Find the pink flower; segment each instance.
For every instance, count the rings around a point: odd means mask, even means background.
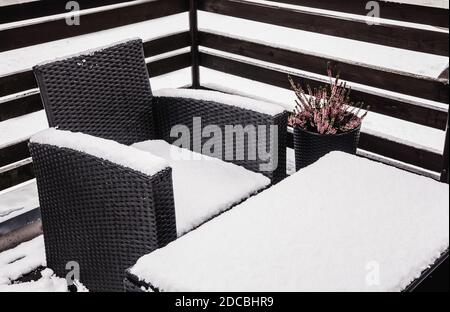
[[[339,76],[333,79],[332,71],[328,68],[327,72],[329,79],[329,84],[313,90],[308,84],[306,87],[307,93],[301,86],[296,84],[289,75],[288,79],[297,97],[295,109],[289,121],[289,125],[299,127],[305,130],[316,132],[320,134],[335,134],[347,132],[359,127],[367,112],[359,116],[363,103],[357,103],[351,102],[349,95],[351,90],[347,88],[346,83],[339,82]]]

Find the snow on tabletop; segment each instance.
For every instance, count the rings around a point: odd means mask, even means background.
[[[250,110],[264,114],[274,116],[282,113],[286,110],[282,106],[271,103],[235,95],[226,94],[221,92],[206,90],[182,89],[162,89],[154,92],[154,96],[165,97],[170,97],[191,98],[197,100],[217,102],[244,109]]]
[[[203,155],[171,145],[164,141],[154,140],[135,144],[132,146],[167,160],[172,170],[173,189],[174,193],[177,229],[178,235],[181,236],[211,218],[228,209],[234,204],[241,201],[270,184],[270,180],[261,174],[252,172],[242,167],[214,158]]]
[[[29,273],[41,266],[46,266],[46,261],[43,235],[41,235],[29,241],[23,243],[12,249],[7,250],[0,253],[0,285],[8,285],[13,281],[24,275]]]
[[[327,155],[317,162],[175,241],[165,247],[140,258],[130,272],[163,291],[401,291],[416,278],[449,247],[449,187],[445,184],[356,156],[336,152]]]
[[[81,133],[77,133],[51,128],[40,132],[31,138],[29,142],[43,144],[72,149],[81,152],[92,155],[99,158],[110,161],[117,164],[140,172],[149,175],[153,175],[168,167],[168,163],[163,159],[128,146],[109,140],[104,139]]]

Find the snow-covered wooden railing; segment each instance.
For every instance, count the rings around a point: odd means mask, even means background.
[[[449,82],[448,77],[442,76],[434,78],[321,55],[310,52],[292,50],[210,31],[200,31],[198,44],[209,49],[200,50],[199,65],[204,67],[283,88],[290,89],[286,74],[314,87],[324,81],[319,75],[323,74],[328,61],[342,72],[342,79],[358,84],[364,88],[353,88],[352,94],[354,101],[364,101],[371,111],[440,130],[446,130],[448,125]],[[336,11],[331,13],[277,4],[272,1],[216,0],[198,1],[199,10],[285,27],[391,47],[443,56],[449,56],[448,44],[449,39],[448,28],[448,9],[434,8],[409,4],[401,4],[384,1],[379,1],[382,17],[399,21],[425,24],[421,26],[380,20],[378,24],[368,25],[366,18],[366,1],[360,0],[343,1],[327,0],[279,0],[274,2],[292,4]],[[448,139],[443,154],[406,143],[363,132],[361,136],[360,149],[436,173],[442,175],[442,180],[446,180],[448,166]],[[339,13],[351,13],[360,17],[349,17]],[[428,105],[429,101],[437,102],[444,105]],[[308,42],[304,42],[306,50]]]
[[[22,23],[0,30],[0,52],[98,31],[157,18],[188,11],[189,3],[182,0],[133,1],[117,0],[104,0],[98,1],[80,0],[81,9],[96,8],[100,9],[85,13],[81,12],[82,23],[76,27],[66,25],[64,16],[57,15],[50,18],[44,18],[30,24]],[[43,109],[42,104],[33,73],[31,69],[0,76],[0,98],[7,97],[0,105],[0,122],[9,119],[38,111]],[[157,57],[148,60],[147,67],[151,77],[158,76],[191,66],[191,54],[187,51],[171,54],[170,52],[188,47],[192,44],[190,34],[187,30],[144,42],[144,50],[146,58]],[[0,144],[0,191],[33,178],[32,165],[26,140],[7,144]],[[32,18],[65,12],[65,3],[58,1],[36,1],[3,7],[0,8],[1,23],[4,15],[10,17],[4,21],[15,22],[15,17]],[[141,34],[135,33],[136,38]]]

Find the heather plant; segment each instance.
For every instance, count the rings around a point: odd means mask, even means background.
[[[367,112],[360,114],[363,103],[359,102],[355,103],[350,100],[350,95],[351,89],[346,87],[346,83],[339,80],[339,74],[334,79],[330,68],[327,72],[329,80],[329,84],[313,89],[307,84],[307,92],[289,76],[289,81],[293,90],[297,96],[296,103],[296,108],[290,118],[289,122],[292,126],[301,128],[307,131],[314,132],[321,134],[338,134],[350,131],[359,127]]]

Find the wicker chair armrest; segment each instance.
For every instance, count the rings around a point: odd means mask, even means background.
[[[208,154],[244,167],[255,172],[260,172],[271,179],[272,183],[276,183],[286,177],[286,146],[288,113],[282,108],[276,105],[212,91],[198,90],[183,90],[175,89],[155,92],[153,107],[156,128],[158,137],[172,144],[176,143],[179,138],[177,131],[181,125],[184,129],[189,129],[190,135],[190,145],[184,147],[205,154],[205,143],[210,142],[212,135],[207,127],[216,126],[221,130],[220,148],[221,152]],[[244,136],[233,134],[233,144],[226,143],[227,132],[232,128],[238,130],[244,130]],[[251,130],[252,126],[256,135],[252,137]],[[246,99],[250,104],[246,106],[245,101]],[[262,108],[256,105],[267,105]],[[201,142],[200,146],[195,142]]]
[[[59,138],[44,135],[31,138],[29,145],[38,187],[48,267],[52,268],[58,276],[64,277],[67,273],[66,264],[70,261],[77,261],[81,272],[80,280],[89,289],[95,291],[123,291],[124,270],[131,266],[139,257],[165,245],[176,238],[176,228],[171,168],[162,166],[160,170],[147,171],[139,170],[138,150],[115,142],[79,134],[71,134],[68,141],[62,143]],[[97,141],[97,149],[90,153],[83,148]],[[127,157],[130,153],[135,154],[134,165],[122,159]],[[100,151],[116,153],[110,157],[100,157]],[[73,142],[83,137],[88,140],[79,146]],[[104,151],[110,147],[115,150]]]

